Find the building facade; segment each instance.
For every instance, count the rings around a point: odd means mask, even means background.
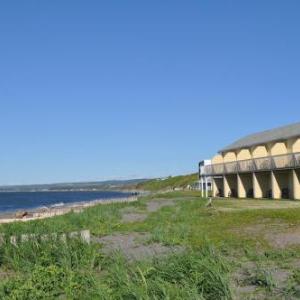
[[[206,166],[210,166],[211,164],[211,160],[203,160],[199,163],[198,168],[199,166],[199,177],[198,188],[201,192],[202,197],[208,197],[209,194],[212,190],[212,177],[210,176],[206,176],[205,174],[205,170]]]
[[[295,199],[300,200],[300,123],[296,123],[291,125],[270,130],[247,136],[220,150],[218,154],[211,159],[211,164],[205,166],[201,174],[202,178],[211,177],[212,181],[212,193],[214,197],[261,198],[284,199]]]

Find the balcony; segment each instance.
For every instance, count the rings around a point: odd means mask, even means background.
[[[226,173],[236,173],[238,170],[238,163],[236,162],[232,162],[224,164],[225,166]]]
[[[218,175],[240,173],[269,171],[273,170],[288,169],[300,168],[300,153],[293,153],[291,154],[287,154],[275,156],[271,156],[246,160],[211,165],[205,166],[203,175]]]
[[[258,158],[254,159],[255,169],[255,170],[264,171],[272,170],[272,166],[273,158],[271,157],[267,157],[263,158]]]
[[[250,160],[247,160],[239,161],[238,165],[239,167],[239,172],[251,172],[255,170],[255,167],[254,162],[251,158]]]

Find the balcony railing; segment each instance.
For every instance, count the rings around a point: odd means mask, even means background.
[[[273,160],[272,157],[267,157],[263,158],[258,158],[254,159],[255,166],[255,170],[256,170],[262,171],[267,170],[265,171],[273,169],[272,168],[272,164]]]
[[[250,172],[259,171],[267,171],[274,170],[287,169],[300,168],[300,153],[293,153],[291,154],[287,154],[275,156],[270,156],[259,158],[231,162],[218,164],[209,165],[204,168],[205,175],[216,175],[229,174]]]
[[[239,171],[242,172],[251,172],[255,170],[255,167],[254,162],[251,158],[250,160],[247,160],[239,161],[238,165],[239,167]]]
[[[292,154],[287,154],[289,155],[285,155],[277,156],[273,157],[273,162],[276,169],[293,168],[295,165],[295,156]]]
[[[221,174],[224,173],[225,169],[224,168],[224,164],[215,164],[217,165],[212,165],[212,169],[213,173],[217,174]]]
[[[296,167],[300,167],[300,153],[296,153],[294,156],[295,164]]]
[[[229,162],[231,163],[226,163],[225,166],[226,173],[236,173],[238,170],[238,166],[237,162]]]

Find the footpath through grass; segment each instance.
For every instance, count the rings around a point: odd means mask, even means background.
[[[196,299],[296,299],[300,297],[300,276],[298,271],[300,264],[300,253],[296,237],[300,230],[300,203],[291,201],[279,202],[264,200],[213,200],[213,208],[206,208],[206,199],[201,199],[197,192],[175,192],[155,195],[140,199],[137,203],[101,205],[87,209],[81,214],[72,213],[54,218],[30,222],[1,225],[0,231],[7,237],[0,248],[0,299]],[[121,251],[105,255],[102,250],[102,245],[97,243],[85,244],[78,240],[58,241],[42,241],[38,239],[29,242],[19,243],[17,247],[10,244],[8,239],[9,235],[56,233],[69,232],[88,228],[96,238],[117,233],[145,232],[150,234],[149,245],[153,243],[170,246],[179,245],[185,250],[180,252],[139,261],[131,261],[125,258]],[[122,222],[122,215],[124,210],[147,214],[145,221]],[[168,201],[170,205],[162,207],[158,211],[147,212],[147,205],[155,201],[159,202]]]

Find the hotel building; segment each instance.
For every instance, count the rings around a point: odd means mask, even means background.
[[[212,193],[214,197],[262,198],[283,199],[296,199],[300,200],[300,123],[290,125],[250,135],[238,140],[232,144],[220,150],[218,154],[213,157],[210,164],[201,169],[200,174],[200,180],[205,181],[207,177],[211,178],[212,184]]]

